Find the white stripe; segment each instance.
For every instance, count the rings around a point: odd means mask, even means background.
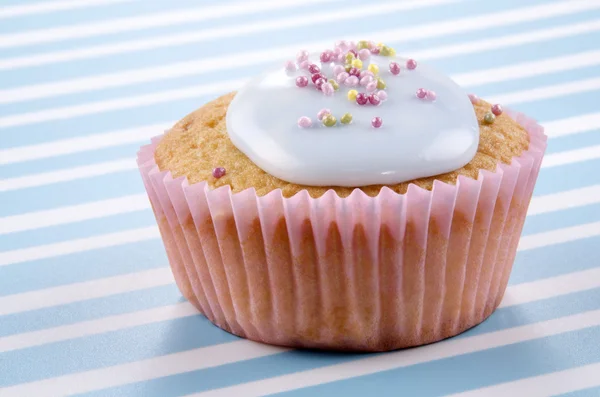
[[[0,353],[35,346],[93,335],[110,332],[132,327],[191,316],[198,315],[198,311],[188,301],[176,304],[129,313],[120,314],[82,322],[8,336],[4,337],[0,337]]]
[[[340,0],[289,0],[284,2],[272,0],[247,2],[243,1],[209,7],[201,7],[178,10],[117,19],[111,19],[98,22],[79,24],[48,29],[34,30],[22,33],[0,35],[0,48],[8,48],[80,38],[90,37],[109,34],[182,24],[238,15],[247,15],[266,12],[279,9],[291,8],[302,5],[335,2]]]
[[[13,69],[17,67],[30,66],[38,67],[45,64],[83,59],[143,50],[154,48],[206,41],[212,41],[224,38],[248,35],[253,33],[275,31],[323,23],[332,23],[349,19],[358,19],[363,17],[384,14],[397,11],[458,2],[463,0],[424,0],[417,2],[394,2],[342,9],[332,13],[321,11],[284,18],[277,18],[244,24],[236,24],[225,27],[221,27],[162,36],[146,39],[121,42],[113,44],[93,46],[71,50],[0,60],[0,70]],[[305,43],[299,43],[294,46],[281,47],[270,52],[273,56],[277,56],[276,51],[280,51],[279,55],[286,53],[294,54],[299,48],[321,48],[329,45],[338,38],[332,36],[328,39],[324,38],[318,42]],[[212,58],[211,62],[222,62],[217,58]]]
[[[7,18],[18,17],[28,15],[53,12],[60,11],[97,6],[110,5],[118,3],[131,2],[136,0],[88,0],[84,1],[78,0],[66,0],[62,1],[47,1],[44,3],[35,3],[27,5],[23,5],[11,6],[0,8],[0,19]]]
[[[157,322],[170,320],[198,314],[198,311],[189,303],[185,302],[173,305],[117,315],[66,325],[8,336],[0,338],[0,353],[34,346],[124,329]],[[592,269],[516,285],[508,287],[500,307],[509,307],[573,293],[600,288],[600,268]]]
[[[564,393],[569,393],[597,386],[600,386],[600,362],[579,367],[523,379],[483,388],[467,392],[452,394],[447,397],[479,397],[481,396],[490,397],[523,396],[532,397],[540,397],[557,396]]]
[[[291,350],[286,348],[271,346],[244,340],[210,346],[114,366],[47,379],[0,389],[1,397],[21,396],[34,396],[39,397],[77,394],[171,375],[210,368],[231,363],[282,353]]]
[[[595,146],[585,147],[584,148],[550,154],[545,156],[542,164],[542,168],[548,168],[591,160],[600,158],[600,145]]]
[[[0,267],[8,265],[64,255],[88,251],[98,249],[145,241],[159,238],[160,234],[157,226],[144,227],[146,228],[131,229],[124,231],[105,234],[84,238],[69,240],[57,243],[53,243],[0,252]]]
[[[544,123],[545,133],[550,138],[555,138],[578,133],[600,129],[600,112],[594,113],[576,116]]]
[[[159,135],[165,130],[173,125],[175,122],[170,122],[141,126],[129,129],[93,134],[85,136],[23,146],[5,149],[0,149],[0,165],[16,163],[35,160],[87,151],[95,150],[132,143],[148,141],[153,137]]]
[[[0,235],[4,234],[69,223],[109,216],[129,212],[143,210],[149,208],[149,203],[147,195],[143,193],[105,200],[97,201],[71,206],[32,212],[0,218]]]
[[[160,268],[102,279],[78,283],[4,296],[0,296],[0,316],[10,314],[56,306],[97,298],[172,284],[173,277],[169,266]]]
[[[298,389],[404,367],[467,354],[564,333],[588,328],[600,325],[600,310],[596,310],[546,321],[483,334],[467,337],[450,339],[415,349],[395,351],[382,355],[368,355],[363,358],[322,368],[318,368],[246,383],[233,386],[190,395],[196,397],[225,397],[241,395],[248,397],[260,396]],[[107,376],[106,381],[110,381]]]
[[[66,119],[74,117],[130,108],[134,108],[177,100],[217,94],[222,94],[240,87],[247,80],[239,79],[210,84],[193,86],[183,89],[166,91],[143,95],[96,102],[80,105],[55,108],[34,112],[26,113],[0,118],[0,128],[11,127],[49,121]]]
[[[106,284],[103,280],[94,281],[17,294],[0,297],[0,315],[75,302],[80,300],[89,299],[86,294],[88,289],[95,291],[101,291],[100,287],[89,287],[98,283],[102,285]],[[522,237],[517,250],[521,251],[574,240],[600,235],[600,222],[561,229],[529,235]],[[119,284],[120,288],[114,286],[103,295],[94,295],[96,297],[128,292],[132,290],[132,286],[124,282],[114,282],[115,286]],[[150,286],[161,285],[166,281],[162,273],[157,273],[154,281],[150,275],[145,277],[146,281]],[[76,253],[82,250],[78,246],[78,240],[61,243],[66,247],[72,246]],[[46,301],[39,296],[50,296],[54,294],[62,298],[58,303]],[[8,251],[4,253],[9,258],[3,260],[5,265],[9,259],[20,261],[18,254],[10,254],[15,251]],[[137,274],[145,274],[149,272],[140,272],[121,276],[113,277],[112,280],[119,280],[119,277],[129,280]],[[111,236],[112,242],[116,245],[122,244],[122,241]],[[49,252],[46,256],[65,254],[63,252]],[[136,238],[135,233],[140,234],[139,230],[133,230],[130,238]],[[41,246],[41,248],[35,247],[29,249],[42,251],[45,246]],[[134,289],[140,289],[136,281]],[[146,238],[157,238],[156,234]],[[71,296],[70,300],[65,300],[67,296]],[[107,239],[104,235],[98,237]],[[38,253],[38,257],[43,256]]]
[[[499,307],[508,307],[532,302],[583,291],[600,288],[600,267],[591,269],[530,282],[509,286]]]
[[[499,103],[505,103],[513,105],[523,103],[545,99],[547,99],[579,93],[583,93],[600,89],[600,77],[583,80],[574,81],[567,83],[559,84],[537,88],[497,95],[488,99],[492,102]]]
[[[583,239],[600,235],[600,221],[591,223],[544,232],[521,237],[518,248],[520,251],[544,247],[557,244]]]
[[[222,93],[235,89],[242,85],[246,80],[241,79],[220,82],[149,94],[102,101],[80,105],[49,109],[35,112],[25,113],[0,118],[0,128],[5,128],[92,114],[127,108],[133,108],[183,99]],[[523,91],[512,92],[494,97],[493,101],[510,104],[519,103],[581,92],[586,92],[600,88],[600,78],[595,78]],[[475,76],[480,84],[484,84],[486,78],[492,81],[497,81],[493,74],[495,69],[491,69],[461,75],[463,80],[468,80],[471,76]],[[528,76],[536,75],[539,70],[528,70],[529,64],[523,65],[519,64],[514,67],[522,70],[521,74]],[[506,79],[517,78],[521,75],[516,72],[511,75],[503,75]],[[553,59],[542,61],[546,64],[552,63]],[[538,73],[545,73],[542,68]],[[569,67],[567,64],[560,67]]]
[[[593,185],[586,187],[539,196],[534,196],[531,201],[528,213],[529,216],[578,207],[600,202],[600,185]]]
[[[39,186],[68,181],[130,170],[137,169],[137,164],[133,158],[124,159],[71,168],[48,172],[29,175],[21,177],[10,178],[4,179],[0,179],[0,192]]]

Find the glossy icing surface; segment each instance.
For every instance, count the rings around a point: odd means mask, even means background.
[[[277,65],[248,82],[236,95],[229,107],[226,120],[228,133],[235,146],[266,172],[287,182],[315,186],[364,186],[378,184],[395,184],[418,178],[436,175],[455,170],[467,164],[475,155],[479,140],[479,125],[469,98],[461,88],[448,77],[420,62],[415,70],[407,70],[405,58],[373,55],[364,62],[363,71],[371,63],[376,63],[380,69],[379,75],[386,83],[387,99],[377,106],[369,104],[362,106],[348,99],[347,92],[352,89],[366,93],[365,86],[351,87],[341,84],[333,96],[325,96],[310,80],[311,74],[306,70],[286,71],[282,65]],[[325,107],[338,119],[334,127],[325,127],[317,117],[317,113]],[[328,79],[333,77],[334,63],[321,64],[318,54],[310,54],[310,62],[319,66]],[[419,99],[415,94],[419,88],[434,91],[437,97],[435,101]],[[312,127],[300,128],[297,123],[302,115],[312,119]],[[401,65],[401,72],[394,76],[387,67],[392,60]],[[308,87],[296,87],[296,77],[303,75],[309,78]],[[352,113],[352,122],[346,125],[339,122],[344,113]],[[374,128],[371,123],[373,117],[380,117],[384,124],[379,128]]]

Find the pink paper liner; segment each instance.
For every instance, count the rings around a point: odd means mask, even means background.
[[[499,164],[495,172],[481,170],[476,180],[461,175],[454,186],[437,180],[430,192],[411,184],[404,195],[384,187],[377,197],[369,197],[357,188],[348,198],[340,198],[331,190],[315,200],[305,191],[285,199],[279,189],[258,197],[253,188],[233,194],[228,186],[212,190],[205,182],[189,185],[186,178],[173,179],[169,171],[159,171],[154,159],[154,151],[161,137],[156,137],[138,152],[138,165],[157,220],[176,282],[185,297],[214,324],[239,336],[272,344],[299,347],[373,351],[389,350],[428,343],[455,335],[482,322],[499,304],[505,291],[528,207],[546,147],[546,137],[541,126],[525,115],[507,110],[507,114],[525,127],[530,136],[530,148],[509,165]]]

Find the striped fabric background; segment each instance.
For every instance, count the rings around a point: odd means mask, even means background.
[[[255,396],[281,393],[286,396],[549,396],[600,396],[600,38],[600,0],[409,0],[219,0],[0,0],[0,396],[60,396],[70,394],[90,396]],[[273,60],[282,60],[302,48],[318,49],[340,38],[368,38],[389,42],[402,54],[434,64],[473,93],[515,108],[541,121],[547,129],[549,145],[508,290],[500,309],[485,323],[456,338],[426,347],[384,354],[363,355],[297,351],[243,341],[212,326],[183,300],[175,287],[134,159],[137,148],[175,121],[208,100],[237,87]]]

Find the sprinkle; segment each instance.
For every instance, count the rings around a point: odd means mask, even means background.
[[[284,66],[286,71],[289,72],[295,72],[296,70],[296,66],[294,62],[290,60],[286,61]]]
[[[392,57],[396,55],[396,50],[394,48],[390,47],[389,50],[389,56],[393,56]]]
[[[296,61],[299,63],[304,62],[302,61],[308,60],[309,56],[309,52],[306,50],[302,50],[298,52],[296,56]]]
[[[379,68],[377,64],[371,63],[368,67],[368,71],[372,72],[374,75],[378,75],[379,73]]]
[[[305,61],[300,62],[298,68],[303,70],[307,70],[310,64],[311,63],[307,60],[303,60]]]
[[[310,64],[308,67],[308,71],[312,74],[318,73],[320,72],[320,68],[316,65],[314,64]]]
[[[345,80],[344,84],[347,86],[351,86],[352,87],[357,86],[359,85],[359,81],[357,76],[351,75]]]
[[[318,120],[322,120],[326,115],[331,114],[331,110],[326,108],[322,108],[317,114],[317,116]]]
[[[483,121],[487,124],[492,124],[495,120],[495,115],[491,112],[486,112],[484,116]]]
[[[381,102],[380,98],[375,94],[370,94],[368,98],[370,103],[375,106],[379,105]]]
[[[477,104],[479,101],[479,97],[475,94],[468,94],[469,98],[472,104]]]
[[[346,63],[344,66],[345,71],[348,72],[352,69],[352,67],[350,63]]]
[[[371,71],[367,70],[362,70],[359,77],[362,78],[366,76],[368,76],[375,77],[373,73]]]
[[[427,90],[423,88],[419,88],[416,92],[416,94],[417,98],[422,99],[426,98],[427,94]]]
[[[344,53],[339,53],[336,58],[337,62],[341,62],[340,63],[344,62],[345,58],[345,57]]]
[[[335,91],[332,84],[326,82],[322,84],[321,89],[324,95],[328,96],[332,96],[333,95]]]
[[[373,92],[377,90],[377,81],[372,81],[366,85],[366,88],[367,92]]]
[[[365,40],[359,40],[357,44],[357,48],[358,50],[367,49],[369,45],[367,41]]]
[[[296,86],[302,88],[302,87],[306,87],[308,84],[308,78],[305,76],[300,76],[296,78]]]
[[[426,99],[431,101],[435,101],[437,97],[435,91],[428,90],[427,92]]]
[[[362,105],[363,105],[367,104],[368,100],[368,96],[366,94],[362,93],[358,93],[356,97],[356,100],[357,104]]]
[[[348,44],[350,50],[354,50],[354,52],[357,48],[356,43],[354,41],[350,41]]]
[[[334,115],[328,114],[323,117],[322,122],[326,127],[331,127],[335,125],[337,121],[337,120]]]
[[[378,78],[377,81],[377,89],[385,89],[386,87],[385,81],[380,78]]]
[[[339,48],[343,51],[346,52],[349,48],[348,44],[345,40],[341,40],[341,41],[336,42],[334,46],[336,47],[334,48]]]
[[[345,62],[347,63],[351,63],[355,58],[353,54],[354,53],[348,52],[345,56]]]
[[[416,69],[417,65],[417,62],[413,59],[409,59],[408,61],[407,59],[406,65],[407,69],[412,70]]]
[[[366,75],[360,79],[360,85],[365,86],[373,81],[373,77],[368,75]]]
[[[377,97],[378,95],[379,99],[383,101],[387,100],[388,96],[387,92],[382,90],[378,92],[377,93]]]
[[[333,68],[333,75],[336,76],[345,71],[345,70],[344,66],[340,65],[335,65]]]
[[[389,67],[390,72],[394,75],[398,75],[400,72],[400,65],[396,62],[390,62]]]
[[[322,74],[320,73],[316,73],[311,76],[311,81],[314,83],[316,83],[316,79],[317,80],[320,78],[324,78],[326,77]]]
[[[351,67],[348,73],[352,76],[360,77],[360,69],[356,67]]]
[[[380,50],[380,54],[383,56],[392,56],[395,54],[395,50],[389,46],[383,45]]]
[[[375,42],[373,41],[368,41],[368,48],[371,49],[376,48],[377,46]]]
[[[496,116],[500,116],[503,112],[502,106],[498,104],[494,104],[491,108],[491,112]]]
[[[223,167],[218,167],[213,169],[212,174],[214,178],[218,179],[226,175],[226,169]]]
[[[345,81],[349,76],[349,74],[345,72],[339,73],[336,77],[337,82],[340,83],[340,84],[345,82]]]
[[[348,91],[347,96],[348,100],[353,101],[355,101],[357,97],[358,92],[357,91],[357,90],[352,89]]]
[[[323,85],[324,83],[325,85],[326,81],[324,78],[318,78],[315,83],[317,90],[321,90]]]
[[[361,69],[362,69],[363,64],[361,60],[360,59],[356,59],[352,61],[351,64],[354,68]]]
[[[320,61],[323,63],[329,63],[331,60],[332,54],[329,49],[320,54]]]
[[[376,47],[371,48],[370,50],[371,54],[375,55],[379,55],[380,53],[380,48],[375,46]]]
[[[335,91],[339,90],[339,85],[334,79],[330,79],[329,78],[328,83],[331,84]]]
[[[350,113],[345,113],[341,118],[340,120],[342,124],[350,124],[352,121],[352,114]]]
[[[297,123],[300,128],[308,128],[312,126],[312,121],[309,117],[303,116],[299,118]]]
[[[364,60],[362,61],[369,59],[369,58],[371,54],[370,50],[365,48],[366,49],[361,49],[358,53],[359,59]]]
[[[371,122],[371,125],[375,128],[380,128],[382,126],[383,122],[381,118],[382,117],[374,117]]]

